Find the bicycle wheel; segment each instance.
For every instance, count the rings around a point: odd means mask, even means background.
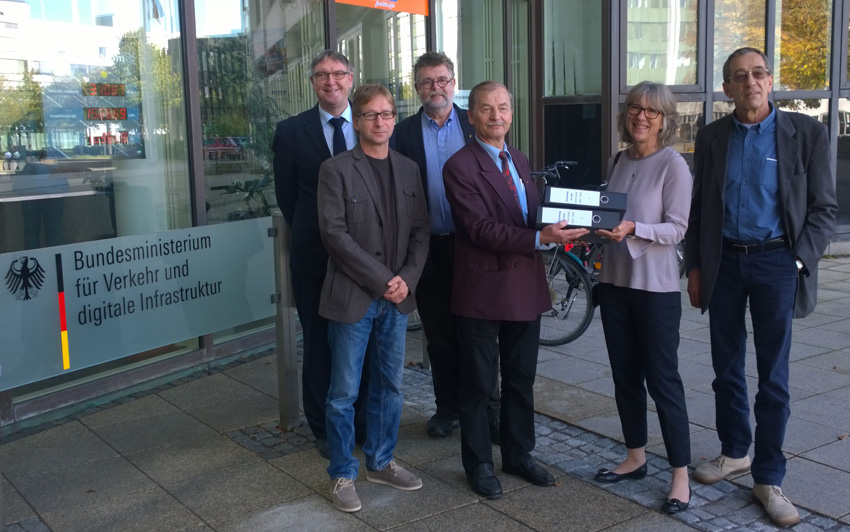
[[[422,328],[422,324],[418,309],[408,315],[407,331],[414,331],[418,330]]]
[[[586,270],[574,260],[559,253],[548,252],[543,255],[552,306],[551,310],[544,312],[541,317],[540,344],[550,346],[566,344],[576,339],[587,330],[593,318],[594,310],[591,299],[591,280]]]

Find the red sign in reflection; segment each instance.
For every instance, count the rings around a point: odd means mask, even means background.
[[[337,0],[338,3],[360,6],[385,10],[405,12],[428,16],[428,0]]]

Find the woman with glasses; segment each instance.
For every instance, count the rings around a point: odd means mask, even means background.
[[[607,240],[598,290],[602,321],[615,388],[615,398],[628,453],[626,459],[611,470],[600,469],[595,478],[598,482],[613,483],[628,479],[643,479],[647,474],[645,447],[647,443],[647,390],[655,403],[668,460],[673,469],[671,490],[661,510],[671,514],[686,510],[689,504],[690,492],[687,467],[691,460],[688,419],[683,385],[678,370],[679,325],[682,311],[676,247],[686,232],[691,197],[692,179],[686,162],[672,146],[676,121],[676,100],[667,86],[646,81],[638,84],[629,92],[618,118],[619,138],[629,146],[611,159],[608,171],[608,190],[628,193],[628,204],[622,222],[610,231],[596,231]]]

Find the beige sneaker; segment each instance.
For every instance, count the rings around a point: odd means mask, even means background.
[[[793,525],[799,522],[800,518],[797,510],[787,497],[783,494],[779,486],[772,485],[754,484],[753,489],[753,493],[755,497],[764,507],[772,523],[780,527],[785,527]]]
[[[712,484],[725,479],[735,474],[748,472],[750,469],[750,460],[748,455],[738,459],[730,458],[721,454],[714,460],[699,465],[695,470],[692,478],[697,481],[706,484]]]
[[[395,460],[391,460],[389,464],[381,470],[375,471],[371,471],[367,469],[366,476],[368,481],[375,483],[388,485],[401,490],[419,490],[423,485],[422,480],[412,473],[406,470],[397,464]]]
[[[353,479],[340,477],[330,479],[330,485],[332,502],[336,508],[344,512],[355,512],[361,510],[361,503],[355,488]]]

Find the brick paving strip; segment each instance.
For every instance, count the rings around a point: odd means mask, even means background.
[[[622,443],[540,414],[536,414],[536,441],[535,458],[549,466],[648,508],[658,510],[660,503],[666,496],[670,480],[669,466],[665,458],[647,452],[648,476],[640,481],[604,485],[592,481],[596,471],[619,461],[627,452]],[[782,530],[769,523],[762,507],[753,498],[750,490],[726,481],[707,486],[692,481],[691,486],[693,491],[688,511],[673,517],[695,528],[709,532],[732,530],[744,532]],[[315,439],[302,415],[300,426],[290,432],[282,432],[276,422],[247,427],[225,433],[231,440],[266,460],[315,449]],[[150,389],[32,428],[25,429],[3,439],[8,442],[123,404],[202,378],[229,370],[240,365],[270,355],[272,350],[238,359],[231,363],[195,373],[187,377]],[[416,364],[408,364],[403,378],[404,408],[414,409],[430,416],[434,411],[431,373]],[[798,506],[801,522],[793,527],[794,532],[813,531],[850,532],[850,526]],[[49,532],[49,528],[36,517],[6,526],[6,532]]]

